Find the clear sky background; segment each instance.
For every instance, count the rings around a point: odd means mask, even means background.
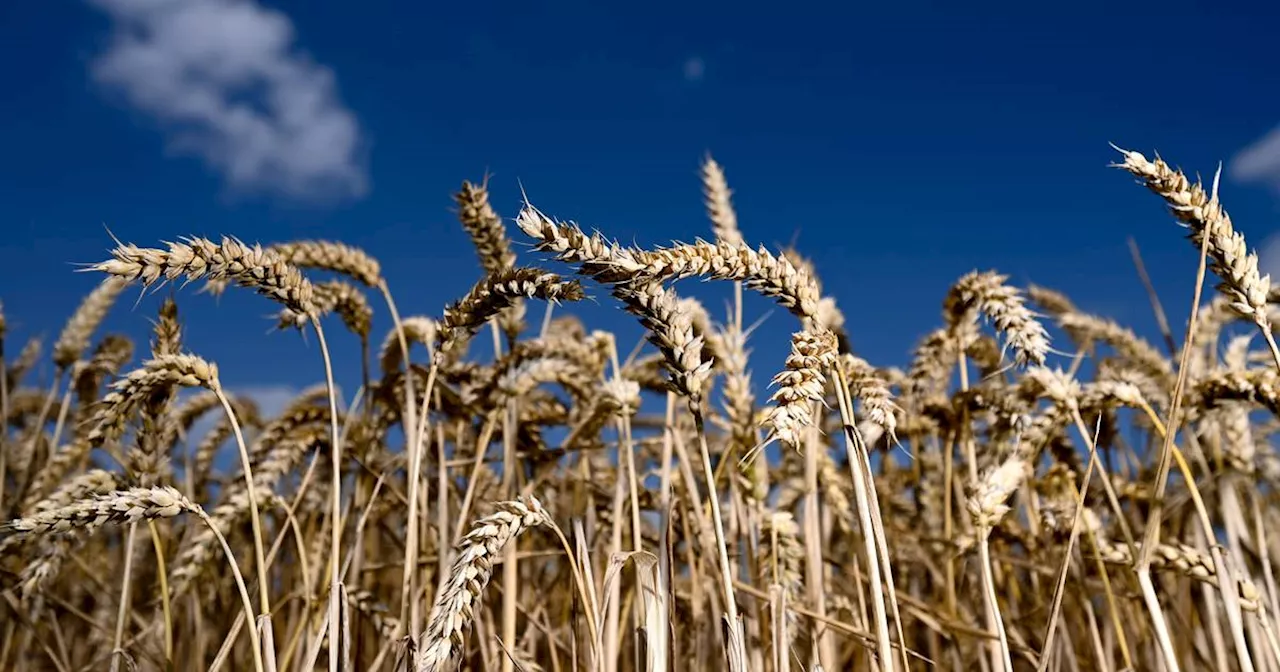
[[[1280,6],[1195,3],[826,3],[455,3],[186,0],[0,2],[0,286],[12,353],[33,333],[52,337],[98,277],[75,272],[75,264],[103,259],[116,237],[145,246],[186,235],[234,235],[252,243],[328,237],[361,246],[380,259],[404,314],[435,314],[479,277],[473,251],[453,215],[451,192],[490,171],[494,206],[508,218],[518,212],[521,184],[541,210],[631,243],[654,244],[709,235],[696,176],[699,160],[709,150],[726,168],[746,238],[775,247],[795,239],[844,309],[856,348],[876,364],[901,364],[919,337],[937,324],[946,286],[972,268],[999,268],[1020,284],[1035,282],[1064,290],[1088,310],[1121,320],[1154,337],[1151,312],[1129,256],[1125,238],[1136,237],[1177,328],[1189,306],[1197,256],[1156,198],[1107,163],[1118,157],[1107,142],[1163,156],[1207,178],[1224,162],[1222,196],[1239,229],[1279,268],[1280,80],[1274,41]],[[188,288],[178,294],[191,350],[219,363],[226,385],[267,395],[316,382],[322,376],[315,340],[270,330],[272,304],[236,291],[217,302]],[[755,340],[760,387],[783,358],[791,317],[774,311]],[[117,307],[104,328],[143,336],[159,302],[134,292]],[[597,288],[600,303],[586,310],[594,326],[634,329]],[[339,372],[351,389],[356,367],[354,341],[338,339]],[[390,325],[377,301],[377,339]],[[722,313],[719,293],[704,296],[715,314]],[[524,263],[541,259],[521,247]]]

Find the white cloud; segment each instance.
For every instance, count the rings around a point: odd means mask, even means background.
[[[1261,182],[1280,192],[1280,127],[1277,127],[1267,134],[1242,150],[1231,160],[1230,168],[1232,175],[1238,179],[1253,182]]]
[[[706,64],[704,59],[699,56],[694,56],[687,59],[683,66],[683,75],[686,81],[691,82],[699,82],[704,78],[706,70]]]
[[[1260,273],[1271,276],[1273,286],[1280,286],[1280,232],[1266,239],[1258,249]]]
[[[232,189],[244,192],[270,192],[298,200],[329,200],[362,196],[369,190],[360,128],[352,112],[339,100],[333,72],[293,48],[294,28],[288,17],[249,0],[87,0],[112,16],[113,32],[110,47],[91,65],[96,81],[122,96],[128,104],[156,119],[166,131],[173,150],[199,157],[220,172]]]
[[[262,418],[274,418],[284,411],[287,406],[298,397],[301,390],[290,386],[276,385],[264,385],[260,386],[247,386],[229,389],[231,396],[237,396],[251,401],[256,405]]]

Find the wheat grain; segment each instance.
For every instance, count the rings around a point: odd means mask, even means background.
[[[224,237],[218,244],[203,238],[193,237],[168,244],[168,249],[140,248],[131,244],[119,244],[112,252],[112,259],[92,265],[87,269],[101,272],[132,282],[141,282],[144,287],[182,278],[192,281],[204,278],[234,282],[269,297],[295,312],[307,314],[312,310],[312,286],[296,268],[276,253],[265,250],[260,245],[248,246],[235,239]]]
[[[434,672],[453,662],[465,644],[465,636],[492,572],[493,561],[508,543],[528,528],[547,524],[549,520],[540,502],[533,497],[498,503],[494,513],[476,521],[459,543],[447,580],[433,606],[427,630],[421,636],[422,650],[415,664],[415,672]]]
[[[1166,201],[1175,217],[1188,228],[1191,240],[1198,250],[1206,237],[1211,270],[1223,281],[1218,288],[1231,299],[1233,308],[1265,329],[1269,327],[1267,305],[1271,278],[1259,274],[1257,254],[1247,247],[1243,235],[1235,230],[1230,217],[1218,202],[1215,182],[1213,194],[1207,193],[1200,183],[1193,183],[1180,171],[1172,168],[1159,157],[1152,161],[1135,151],[1119,150],[1124,162],[1115,165],[1138,178],[1151,190]]]
[[[1005,284],[1007,277],[994,272],[982,272],[974,271],[964,276],[953,285],[945,303],[949,324],[954,329],[957,324],[976,321],[978,313],[984,315],[993,322],[996,328],[1006,339],[1007,347],[1013,349],[1016,362],[1022,366],[1030,364],[1043,365],[1049,346],[1048,336],[1042,325],[1026,307],[1020,294],[1016,289]]]
[[[94,333],[127,284],[116,278],[109,278],[102,281],[83,301],[64,327],[53,347],[53,361],[61,369],[66,369],[76,362],[89,346]]]

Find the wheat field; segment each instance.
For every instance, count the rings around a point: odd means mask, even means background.
[[[453,198],[479,261],[475,286],[439,314],[401,315],[378,261],[359,249],[323,239],[248,244],[233,237],[117,245],[84,269],[100,282],[73,312],[52,347],[52,383],[31,382],[45,355],[39,339],[7,350],[0,316],[0,402],[6,423],[0,454],[0,670],[513,671],[820,670],[1280,670],[1276,569],[1280,460],[1269,441],[1280,429],[1280,355],[1270,325],[1280,298],[1215,193],[1160,159],[1121,149],[1113,166],[1160,198],[1201,259],[1190,320],[1151,342],[1104,316],[1083,313],[1057,289],[1015,286],[996,269],[968,272],[940,298],[941,318],[903,367],[872,364],[852,352],[841,309],[800,251],[766,249],[742,238],[724,170],[708,156],[701,170],[709,230],[688,232],[692,243],[642,249],[555,218],[529,203],[506,220],[489,202],[487,182],[465,182]],[[182,288],[192,281],[212,293],[254,291],[278,313],[278,326],[314,339],[325,384],[304,391],[273,417],[223,386],[217,365],[183,346]],[[753,379],[746,292],[761,295],[795,318],[785,365],[770,379]],[[128,289],[169,287],[146,344],[100,330],[103,320]],[[583,298],[612,304],[637,319],[648,343],[625,342],[574,317]],[[720,320],[696,298],[698,282],[715,281],[732,288],[730,309]],[[333,362],[359,360],[364,383],[349,397],[334,382]],[[325,331],[355,334],[364,348],[331,350]],[[375,310],[395,327],[373,334]]]

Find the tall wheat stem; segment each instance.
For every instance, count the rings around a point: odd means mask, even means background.
[[[111,672],[118,672],[121,660],[125,654],[122,644],[126,620],[130,609],[130,601],[131,575],[133,566],[134,548],[136,540],[136,521],[129,524],[126,535],[124,550],[125,555],[123,573],[121,581],[121,589],[114,634],[114,640],[110,668]]]
[[[165,658],[166,662],[172,663],[174,650],[174,626],[171,608],[171,598],[167,574],[164,547],[154,520],[148,520],[149,530],[156,558],[158,580],[161,593],[161,602],[164,625]]]
[[[412,369],[408,359],[409,348],[404,331],[403,323],[387,283],[383,280],[378,285],[393,320],[396,335],[401,352],[405,353],[403,365],[405,370],[405,396],[403,407],[406,449],[410,460],[410,472],[407,476],[410,483],[409,520],[416,521],[418,505],[418,485],[416,476],[421,469],[421,444],[417,431],[417,408]],[[416,589],[415,557],[418,533],[417,525],[410,525],[407,530],[401,593],[401,611],[397,629],[397,636],[407,633],[413,639],[421,629],[420,610],[415,606],[411,607]],[[434,381],[435,368],[434,361],[428,379]],[[430,394],[430,384],[428,384],[428,398]]]
[[[728,652],[731,668],[735,660],[742,660],[732,647],[742,647],[741,627],[737,605],[733,587],[735,571],[728,555],[726,537],[719,498],[709,451],[700,399],[690,398],[689,403],[699,441],[701,464],[707,484],[720,567],[725,601],[725,614],[728,621]]]
[[[884,672],[893,672],[893,654],[886,609],[886,600],[881,580],[881,555],[877,546],[884,543],[879,517],[873,515],[871,499],[875,493],[868,493],[868,482],[873,476],[860,438],[854,425],[848,391],[848,384],[841,366],[833,367],[836,379],[836,392],[843,423],[855,497],[867,560],[869,586],[872,592],[872,605],[876,628],[877,653],[880,669]],[[891,593],[890,598],[894,601],[896,610],[896,596]]]
[[[251,622],[255,621],[252,603],[247,587],[232,550],[224,535],[218,530],[217,526],[202,509],[197,509],[196,513],[209,528],[221,545],[230,567],[242,601],[246,622]],[[261,646],[256,628],[251,627],[247,629],[251,644],[255,668],[255,672],[265,672]]]
[[[256,488],[253,476],[250,456],[238,420],[229,401],[219,383],[214,385],[214,392],[226,413],[235,437],[246,484],[254,542],[255,560],[258,578],[261,615],[270,616],[269,588],[263,538]]]
[[[328,346],[318,316],[312,313],[310,319],[316,333],[324,364],[330,411],[331,451],[331,533],[330,563],[331,580],[328,611],[329,617],[329,662],[330,672],[337,672],[339,667],[342,645],[339,629],[342,621],[341,617],[340,590],[341,577],[340,573],[341,543],[343,520],[341,509],[342,451],[334,377]],[[259,545],[258,553],[262,552]]]

